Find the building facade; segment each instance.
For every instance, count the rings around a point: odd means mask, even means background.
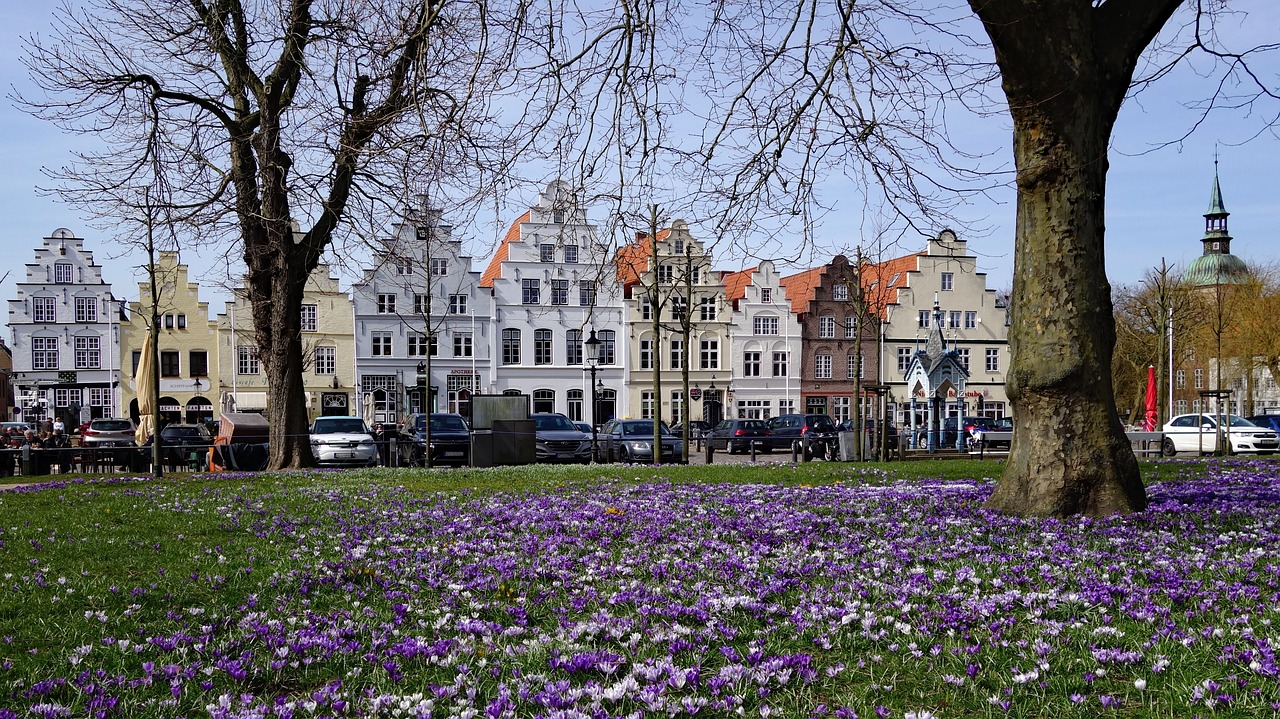
[[[685,221],[675,220],[670,228],[659,232],[655,241],[643,234],[618,252],[616,262],[626,308],[628,367],[626,389],[633,416],[646,419],[657,416],[674,426],[683,422],[686,405],[692,418],[717,424],[727,413],[733,375],[729,333],[733,318],[720,274],[711,271],[711,256],[702,242],[693,237]],[[689,394],[687,403],[683,387],[685,366],[688,370]],[[660,376],[656,395],[653,380],[655,368]]]
[[[458,413],[470,417],[470,397],[491,382],[490,294],[479,289],[480,273],[472,270],[472,258],[463,254],[461,242],[453,238],[451,225],[442,223],[439,212],[423,207],[395,227],[392,236],[382,239],[374,254],[374,264],[353,287],[356,359],[361,410],[370,421],[402,423],[406,414],[429,411]]]
[[[881,376],[889,387],[890,408],[899,426],[922,426],[928,418],[920,410],[914,420],[909,416],[912,396],[904,377],[917,350],[922,350],[934,323],[934,305],[938,305],[944,326],[939,328],[968,374],[963,397],[945,397],[947,414],[978,415],[999,418],[1010,413],[1005,384],[1010,363],[1007,305],[987,283],[985,273],[977,271],[977,258],[968,252],[967,243],[950,230],[942,230],[936,238],[929,239],[925,251],[878,263],[863,275],[869,294],[883,298],[884,335],[879,353],[884,371]]]
[[[763,260],[757,267],[721,275],[727,301],[733,310],[729,335],[729,356],[732,363],[731,414],[737,418],[762,419],[794,412],[800,405],[800,366],[795,360],[801,356],[800,328],[792,311],[782,279],[772,262]]]
[[[321,263],[311,274],[304,289],[302,304],[301,338],[303,353],[303,386],[309,421],[318,416],[349,415],[359,411],[354,402],[355,358],[352,302],[349,295],[340,289],[338,280],[331,276],[329,266]],[[221,388],[219,402],[220,412],[261,412],[265,410],[270,389],[257,350],[257,340],[248,292],[243,286],[232,290],[233,300],[225,303],[225,312],[217,316],[218,336],[217,365]]]
[[[488,336],[493,344],[490,356],[488,393],[529,395],[533,412],[565,412],[571,419],[599,423],[629,411],[623,386],[627,355],[622,299],[609,254],[609,243],[588,220],[575,192],[563,181],[553,181],[546,186],[537,203],[512,223],[480,279],[480,287],[489,292],[492,304]],[[583,346],[593,332],[602,345],[595,375],[596,387],[592,387],[591,360]],[[594,411],[590,403],[593,395],[598,399]]]
[[[199,300],[199,285],[189,281],[188,265],[180,263],[178,252],[164,251],[159,254],[154,271],[157,293],[156,311],[158,332],[159,408],[162,424],[208,422],[215,418],[214,400],[220,396],[218,373],[218,325],[210,319],[208,302]],[[151,283],[149,278],[138,285],[138,300],[129,304],[129,320],[121,325],[122,402],[128,416],[137,423],[139,419],[137,370],[152,317]]]
[[[69,430],[93,418],[117,416],[119,405],[120,311],[110,285],[102,279],[102,269],[84,246],[84,240],[65,227],[54,230],[36,250],[35,261],[26,265],[24,279],[17,283],[17,298],[9,300],[9,319],[17,418],[27,421],[62,419]]]

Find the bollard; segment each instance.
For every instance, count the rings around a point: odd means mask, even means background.
[[[750,462],[756,462],[757,448],[759,441],[757,440],[750,440]]]
[[[395,467],[399,467],[399,461],[397,444],[397,440],[395,436],[392,436],[389,440],[389,448],[388,450],[389,454],[390,466]]]
[[[811,448],[809,435],[807,433],[802,436],[801,453],[802,461],[807,462],[811,460]]]
[[[32,474],[31,459],[31,449],[30,445],[24,445],[22,448],[22,472],[23,476],[29,476]]]
[[[705,460],[705,464],[712,465],[713,459],[714,449],[709,441],[704,444],[705,454],[704,458]]]

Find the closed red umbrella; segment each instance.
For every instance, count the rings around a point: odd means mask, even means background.
[[[1148,371],[1148,379],[1145,400],[1145,412],[1144,427],[1145,431],[1152,432],[1156,430],[1158,422],[1156,372],[1154,366],[1149,366]]]

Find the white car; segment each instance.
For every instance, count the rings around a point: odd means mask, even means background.
[[[374,439],[364,421],[361,417],[332,416],[323,416],[315,419],[311,431],[311,447],[317,461],[321,466],[375,466],[378,462],[378,452]]]
[[[1174,417],[1163,427],[1164,437],[1161,448],[1165,456],[1173,456],[1179,452],[1206,453],[1217,451],[1219,437],[1218,424],[1219,416],[1211,414],[1187,414]],[[1275,431],[1261,427],[1239,416],[1227,415],[1222,417],[1225,421],[1225,431],[1229,439],[1231,453],[1246,453],[1269,454],[1280,450],[1280,436]]]

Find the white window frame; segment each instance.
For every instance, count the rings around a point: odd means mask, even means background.
[[[57,301],[55,297],[50,297],[38,296],[32,298],[32,317],[34,322],[39,322],[52,323],[57,321],[56,305]]]
[[[330,346],[317,346],[314,350],[313,368],[316,375],[325,375],[329,376],[336,375],[336,347]]]
[[[380,357],[390,357],[393,353],[393,344],[392,333],[379,331],[377,332],[371,332],[371,356]]]
[[[832,379],[832,354],[814,354],[814,375],[815,379]]]
[[[75,369],[101,369],[101,336],[75,336],[74,340]]]
[[[311,303],[301,304],[301,315],[300,322],[302,332],[316,332],[318,328],[318,304]]]
[[[379,293],[376,298],[376,314],[396,314],[396,294],[392,293]]]

